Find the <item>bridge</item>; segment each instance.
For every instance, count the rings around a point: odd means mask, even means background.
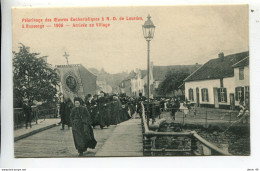
[[[197,144],[199,143],[208,150],[210,155],[232,155],[227,152],[220,149],[200,136],[195,131],[173,132],[160,132],[152,130],[148,127],[145,115],[142,115],[142,118],[132,119],[121,123],[117,125],[112,125],[104,129],[97,128],[93,129],[95,137],[98,143],[95,149],[88,149],[88,151],[84,153],[84,157],[106,157],[110,156],[114,157],[119,156],[126,156],[131,157],[165,155],[168,153],[173,154],[173,153],[181,155],[185,153],[189,155],[205,155],[203,154],[196,154]],[[39,121],[37,125],[33,125],[33,127],[28,129],[19,129],[14,131],[15,141],[14,147],[15,153],[15,157],[22,158],[35,158],[56,157],[54,158],[63,157],[78,157],[78,153],[75,148],[71,129],[60,130],[61,126],[58,126],[59,119],[44,119],[46,120]],[[171,149],[155,147],[155,140],[159,137],[174,137],[173,141],[180,137],[184,137],[190,139],[190,148],[186,149]]]
[[[20,129],[15,131],[15,144],[14,142],[15,157],[26,157],[37,157],[41,158],[48,157],[78,157],[78,153],[75,148],[71,129],[60,130],[61,127],[57,125],[51,128],[38,132],[36,131],[49,125],[53,125],[54,122],[58,123],[60,121],[56,119],[47,119],[40,124],[32,126],[33,131],[30,131],[30,129]],[[142,133],[141,122],[140,118],[138,119],[132,119],[121,123],[117,125],[112,125],[107,128],[101,129],[98,127],[93,129],[95,137],[98,143],[95,149],[88,149],[88,151],[84,153],[84,157],[103,156],[143,156],[142,145]]]

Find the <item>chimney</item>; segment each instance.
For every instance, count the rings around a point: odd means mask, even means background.
[[[222,52],[221,51],[218,55],[221,61],[222,63],[224,59],[224,53]]]

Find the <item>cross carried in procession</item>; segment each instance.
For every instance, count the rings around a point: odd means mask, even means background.
[[[68,60],[68,56],[70,55],[65,52],[65,54],[63,55],[66,59],[67,63],[67,65],[69,65]]]

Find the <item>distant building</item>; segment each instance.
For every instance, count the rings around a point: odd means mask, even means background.
[[[132,71],[127,78],[123,80],[119,86],[120,88],[120,93],[122,94],[126,94],[127,96],[136,97],[141,93],[144,95],[144,83],[142,78],[141,71],[140,69],[136,69],[136,71]]]
[[[190,74],[192,73],[200,67],[201,67],[201,65],[197,63],[194,65],[178,65],[160,66],[154,66],[152,62],[151,64],[152,73],[152,79],[150,79],[151,85],[150,91],[154,97],[159,96],[160,96],[157,91],[157,90],[159,86],[166,78],[167,73],[171,71],[182,72],[188,73]],[[183,91],[180,89],[178,90],[172,90],[172,92],[167,94],[166,96],[177,96],[184,95]],[[146,83],[147,78],[146,76],[147,70],[142,70],[144,82]]]
[[[180,72],[180,71],[188,73],[192,73],[193,72],[201,66],[201,65],[197,64],[193,65],[182,65],[162,66],[154,66],[152,61],[151,63],[150,68],[150,75],[149,79],[150,87],[150,97],[152,98],[156,96],[158,96],[156,89],[158,88],[160,83],[163,82],[166,77],[167,73],[170,71],[176,71]],[[121,82],[120,87],[120,93],[124,93],[128,96],[132,96],[134,97],[138,96],[139,93],[141,93],[145,96],[147,96],[148,92],[147,85],[147,70],[136,69],[135,71],[130,72],[129,76]],[[181,90],[173,90],[171,95],[170,93],[169,96],[179,95],[183,95],[183,91]]]
[[[112,87],[109,85],[104,81],[97,81],[97,90],[98,92],[103,91],[103,92],[111,94],[112,92]]]
[[[61,83],[61,92],[64,96],[65,98],[69,98],[73,101],[75,96],[76,97],[81,97],[83,100],[87,94],[96,94],[97,87],[96,82],[97,77],[86,69],[85,67],[80,64],[76,64],[74,65],[56,65],[57,70],[59,71]]]
[[[185,95],[192,103],[202,107],[210,107],[232,109],[239,105],[239,101],[248,101],[249,104],[249,51],[224,56],[224,53],[219,53],[218,58],[212,59],[210,60],[190,75],[185,79]]]

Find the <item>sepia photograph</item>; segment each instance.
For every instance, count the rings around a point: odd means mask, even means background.
[[[249,13],[249,6],[245,4],[241,5],[197,5],[105,7],[12,7],[12,59],[13,93],[13,122],[14,158],[73,158],[96,157],[152,157],[165,156],[169,157],[212,156],[251,156],[250,120]]]

